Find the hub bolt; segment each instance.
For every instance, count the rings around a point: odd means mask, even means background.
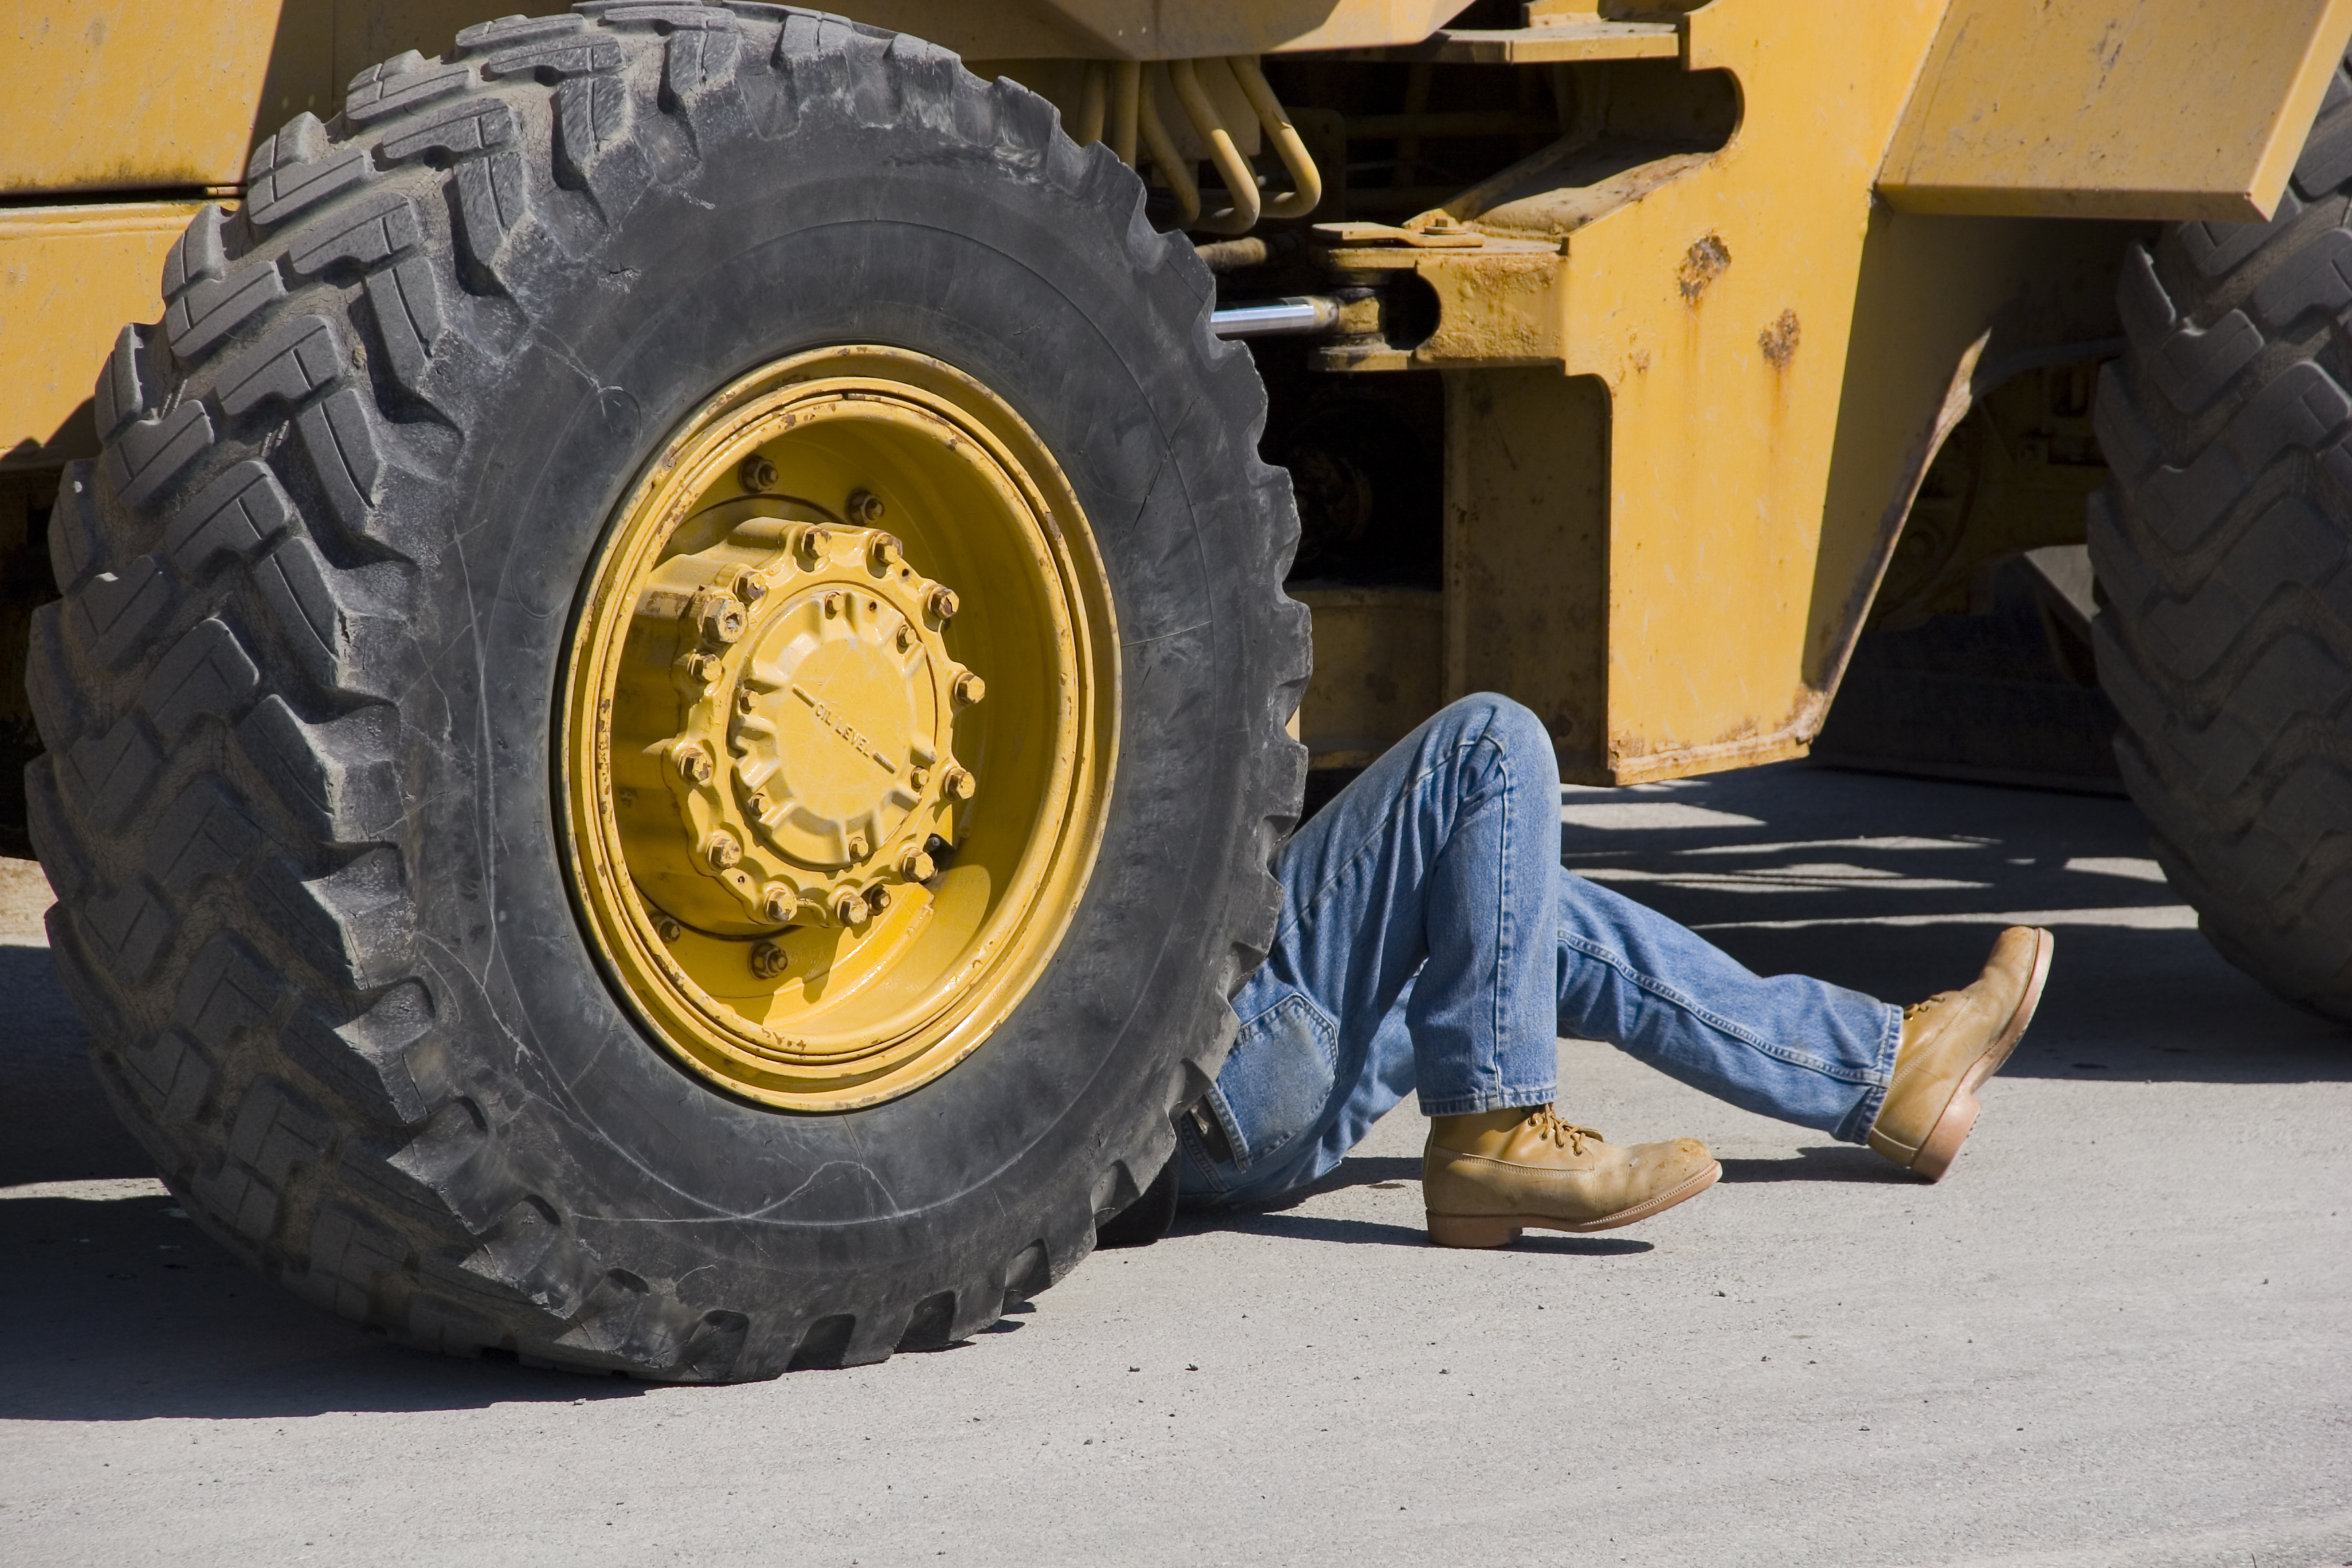
[[[700,747],[691,742],[678,744],[673,751],[673,759],[682,777],[691,784],[707,784],[713,777],[713,763]]]
[[[735,699],[735,706],[739,713],[748,716],[754,711],[755,702],[755,696],[748,686],[739,686]]]
[[[842,606],[842,595],[837,592],[827,592],[823,598],[824,614],[828,617],[839,616]]]
[[[976,704],[982,701],[985,694],[985,683],[976,673],[967,670],[959,674],[954,680],[952,689],[956,701],[968,705]]]
[[[943,781],[944,792],[954,800],[970,800],[976,791],[976,779],[968,770],[959,767],[950,769]]]
[[[897,646],[901,652],[911,648],[916,640],[916,633],[910,625],[902,623],[897,634]]]
[[[741,847],[734,836],[723,829],[715,829],[705,838],[704,853],[714,869],[724,870],[738,865],[741,858]]]
[[[783,883],[770,883],[762,891],[761,916],[772,923],[784,924],[791,920],[798,906],[798,900],[793,889]]]
[[[707,685],[717,679],[721,672],[722,666],[719,658],[709,653],[696,652],[688,656],[686,661],[686,668],[690,679]]]
[[[844,510],[850,521],[862,526],[872,527],[878,523],[884,515],[886,509],[882,500],[867,489],[860,489],[850,493]]]
[[[739,481],[747,492],[758,493],[769,490],[777,483],[779,474],[774,463],[762,454],[754,453],[742,460],[738,468]]]
[[[653,922],[657,935],[666,944],[677,942],[683,934],[683,925],[673,917],[665,913],[656,915]]]
[[[774,979],[781,975],[789,965],[789,958],[782,946],[772,941],[762,941],[752,947],[750,955],[750,965],[755,976],[763,980]]]
[[[822,562],[830,550],[832,537],[829,530],[818,525],[811,525],[803,530],[796,542],[804,565],[812,570]]]
[[[746,624],[743,606],[731,594],[723,596],[706,593],[697,595],[698,603],[693,606],[705,642],[719,646],[730,645],[741,638]]]
[[[836,895],[833,907],[833,913],[839,923],[845,925],[856,925],[865,923],[870,917],[870,910],[865,900],[853,889],[845,889]]]
[[[761,574],[746,574],[738,580],[735,589],[737,596],[748,605],[755,605],[768,595],[772,585],[766,577]]]
[[[942,585],[934,587],[928,597],[927,606],[930,614],[942,624],[951,620],[958,612],[960,605],[959,598],[952,590]]]
[[[866,839],[861,835],[853,834],[848,838],[846,847],[849,858],[853,860],[862,860],[866,858],[869,848]]]
[[[866,894],[871,910],[877,915],[886,910],[891,900],[891,894],[887,887],[877,885],[868,889]]]
[[[898,868],[900,875],[909,881],[925,883],[936,873],[936,867],[930,857],[919,847],[909,847],[900,858]]]

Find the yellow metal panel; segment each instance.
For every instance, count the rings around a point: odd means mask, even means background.
[[[157,4],[152,0],[15,0],[0,30],[0,190],[95,190],[232,184],[243,178],[257,100],[277,41],[278,0],[209,0],[194,5]]]
[[[1825,504],[1840,416],[1874,175],[1943,10],[1942,0],[1791,7],[1767,0],[1717,0],[1685,20],[1688,68],[1728,71],[1738,81],[1744,113],[1720,152],[1662,157],[1605,180],[1516,198],[1492,213],[1504,227],[1476,250],[1340,249],[1342,267],[1415,269],[1438,296],[1442,325],[1418,350],[1365,355],[1360,368],[1458,368],[1461,391],[1508,377],[1517,431],[1506,439],[1449,412],[1449,670],[1453,689],[1495,685],[1547,714],[1571,777],[1632,783],[1800,754],[1825,712],[1841,637],[1815,631],[1817,616],[1842,626],[1849,585],[1864,577],[1883,499],[1843,515],[1825,543]],[[1567,607],[1588,584],[1602,595],[1595,657],[1548,667],[1512,649],[1507,629],[1549,593]],[[1606,489],[1605,525],[1580,521],[1565,473],[1519,497],[1511,476],[1536,454],[1583,448],[1590,425],[1606,453],[1577,460]],[[1869,489],[1885,490],[1918,426],[1932,422],[1952,364],[1931,354],[1927,395],[1897,399],[1903,437]],[[1591,420],[1517,382],[1560,372],[1496,369],[1548,363],[1599,395]],[[1530,552],[1513,542],[1544,516],[1568,555],[1589,535],[1600,559],[1570,574],[1559,549]],[[1843,575],[1835,594],[1816,584],[1826,553]],[[1898,388],[1865,384],[1863,398]]]
[[[1881,190],[1898,209],[1926,213],[2231,220],[2266,218],[2273,209],[2352,28],[2352,0],[2124,0],[2053,5],[2046,0],[1952,0],[1880,176]]]
[[[1675,58],[1679,51],[1679,30],[1674,24],[1652,22],[1607,22],[1592,19],[1552,22],[1509,29],[1444,29],[1419,44],[1391,47],[1375,58],[1469,64],[1525,65]]]
[[[1370,587],[1299,588],[1292,595],[1312,612],[1313,672],[1296,721],[1315,766],[1363,766],[1443,705],[1442,595],[1435,590]]]
[[[1467,6],[1469,0],[852,0],[841,8],[861,21],[914,34],[973,58],[1075,58],[1148,60],[1379,47],[1419,42]]]
[[[1704,163],[1569,235],[1562,338],[1569,373],[1599,375],[1612,390],[1607,749],[1611,773],[1622,783],[1769,760],[1801,752],[1826,701],[1807,658],[1815,566],[1873,177],[1942,9],[1939,0],[1885,0],[1861,6],[1789,6],[1764,0],[1721,0],[1688,16],[1688,66],[1732,70],[1744,92],[1745,114],[1732,142]]]
[[[0,22],[0,191],[55,193],[232,186],[241,182],[251,145],[301,111],[330,117],[339,110],[346,84],[360,69],[409,47],[437,56],[460,29],[499,9],[480,0],[204,0],[199,4],[166,4],[154,0],[12,0]],[[533,13],[562,8],[538,3]]]
[[[1446,697],[1489,689],[1506,693],[1535,710],[1553,738],[1564,778],[1572,783],[1606,784],[1604,679],[1608,642],[1609,394],[1595,377],[1561,375],[1555,367],[1526,367],[1448,373],[1446,380],[1445,558]]]
[[[1979,399],[2025,368],[2066,360],[2119,334],[2112,283],[2123,251],[2148,231],[2112,222],[1916,216],[1881,209],[1873,212],[1858,283],[1813,582],[1805,662],[1807,686],[1822,700],[1803,731],[1809,738],[1841,677],[1895,550],[1919,520],[1911,516],[1914,499],[1942,439]]]
[[[159,279],[163,255],[197,209],[193,203],[124,203],[99,205],[0,210],[0,468],[45,467],[96,452],[89,409],[93,382],[124,321],[160,320]]]

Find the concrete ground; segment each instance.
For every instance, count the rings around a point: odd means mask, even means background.
[[[1421,1119],[1402,1108],[1315,1194],[1280,1212],[1186,1226],[1153,1248],[1098,1256],[1032,1306],[959,1349],[729,1389],[657,1388],[413,1354],[314,1311],[235,1268],[179,1217],[103,1109],[38,935],[37,868],[0,875],[0,1007],[11,1021],[0,1072],[0,1560],[14,1563],[1095,1563],[2254,1564],[2295,1568],[2352,1560],[2352,1037],[2271,999],[2214,956],[2157,875],[2132,808],[2114,801],[1785,767],[1626,792],[1569,792],[1570,862],[1707,931],[1757,969],[1802,968],[1903,1001],[1969,979],[1999,923],[2038,921],[2060,933],[2049,999],[1950,1180],[1928,1188],[1858,1150],[1719,1105],[1599,1045],[1562,1042],[1563,1111],[1624,1140],[1696,1134],[1724,1157],[1726,1180],[1700,1200],[1629,1230],[1465,1254],[1424,1245],[1416,1188]]]

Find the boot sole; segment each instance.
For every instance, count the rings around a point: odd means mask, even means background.
[[[1928,1182],[1937,1182],[1947,1173],[1980,1114],[1981,1105],[1974,1091],[2005,1064],[2036,1011],[2051,965],[2055,942],[2052,932],[2037,929],[2036,953],[2032,975],[2019,1003],[1997,1041],[1972,1063],[1912,1162],[1911,1168]]]
[[[1575,1233],[1590,1233],[1620,1227],[1651,1217],[1699,1194],[1716,1184],[1723,1171],[1718,1162],[1671,1190],[1622,1211],[1590,1221],[1575,1221],[1536,1215],[1462,1215],[1426,1214],[1428,1232],[1433,1244],[1447,1247],[1486,1249],[1506,1246],[1518,1239],[1526,1227]]]

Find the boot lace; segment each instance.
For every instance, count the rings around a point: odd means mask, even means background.
[[[1920,1002],[1907,1005],[1904,1010],[1903,1018],[1907,1022],[1934,1009],[1951,999],[1956,994],[1948,992],[1938,994]]]
[[[1605,1141],[1598,1130],[1573,1124],[1559,1119],[1549,1105],[1537,1107],[1529,1115],[1528,1125],[1537,1135],[1549,1140],[1557,1146],[1566,1147],[1571,1153],[1580,1155],[1586,1152],[1586,1141],[1600,1142]]]

